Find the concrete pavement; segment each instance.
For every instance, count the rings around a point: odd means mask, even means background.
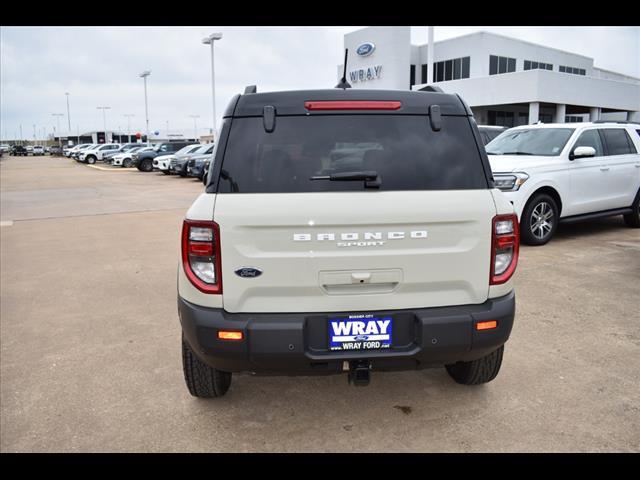
[[[312,378],[235,376],[227,396],[209,402],[189,396],[182,375],[175,283],[181,222],[186,209],[203,188],[200,182],[152,173],[99,171],[61,158],[8,157],[0,161],[0,281],[0,448],[1,452],[246,451],[324,452],[379,451],[391,452],[558,451],[585,452],[640,450],[640,230],[627,229],[619,217],[560,227],[556,238],[544,247],[523,247],[517,278],[517,315],[499,376],[486,386],[468,387],[455,384],[442,369],[394,373],[374,372],[369,388],[348,387],[346,375]]]

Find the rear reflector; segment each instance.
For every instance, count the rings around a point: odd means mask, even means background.
[[[225,340],[237,340],[235,341],[243,340],[243,332],[241,331],[224,331],[220,330],[222,331],[218,331],[218,339]]]
[[[486,330],[493,329],[497,327],[497,321],[495,320],[490,320],[492,321],[488,321],[478,322],[476,325],[476,330]]]
[[[401,108],[402,104],[400,101],[306,101],[304,105],[307,110],[397,110]]]

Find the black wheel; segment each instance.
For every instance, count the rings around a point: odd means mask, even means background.
[[[168,170],[161,170],[163,174],[168,175],[170,174]]]
[[[131,164],[132,160],[128,158],[125,158],[122,165],[125,168],[127,168],[131,166]]]
[[[140,170],[146,172],[151,172],[153,171],[153,167],[152,160],[150,159],[145,159],[147,160],[143,160],[139,167]]]
[[[629,227],[634,228],[640,228],[640,191],[636,196],[634,203],[632,206],[633,212],[629,214],[623,216],[625,224]]]
[[[530,199],[524,209],[520,220],[521,228],[520,230],[522,242],[529,245],[544,245],[551,239],[555,232],[558,224],[559,214],[558,208],[555,200],[547,194],[541,193]]]
[[[233,373],[220,371],[205,364],[197,358],[183,338],[182,341],[182,353],[184,377],[189,391],[192,396],[203,398],[209,398],[220,397],[226,394],[230,386]]]
[[[504,345],[497,350],[486,356],[476,360],[468,362],[459,362],[450,365],[446,365],[446,369],[449,374],[457,383],[465,385],[476,385],[486,383],[494,379],[497,375],[500,369],[503,357]]]
[[[86,157],[86,162],[89,164],[94,164],[96,162],[96,158],[93,156],[90,156]]]

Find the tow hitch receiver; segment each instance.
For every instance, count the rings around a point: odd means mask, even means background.
[[[349,362],[349,367],[348,382],[356,386],[367,386],[370,381],[370,375],[371,365],[369,361],[365,360],[357,360]]]

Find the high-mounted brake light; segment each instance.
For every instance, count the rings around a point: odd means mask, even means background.
[[[202,221],[184,220],[182,234],[182,261],[184,270],[191,283],[202,292],[212,294],[222,294],[221,262],[221,256],[219,226],[214,221]]]
[[[519,236],[519,227],[517,215],[513,214],[506,215],[498,215],[493,218],[492,227],[491,261],[490,272],[490,285],[498,285],[507,282],[515,272],[518,260],[520,239]]]
[[[306,101],[304,105],[307,110],[397,110],[401,108],[402,104],[400,101]]]

